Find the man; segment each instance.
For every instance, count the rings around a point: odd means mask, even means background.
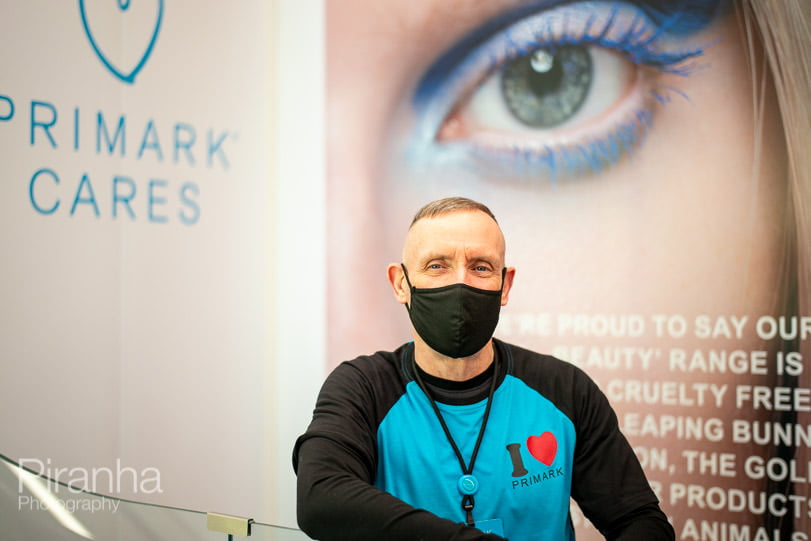
[[[431,202],[417,213],[407,234],[401,263],[388,266],[388,278],[398,302],[407,307],[415,339],[394,351],[359,357],[336,368],[322,387],[310,428],[296,443],[293,459],[298,478],[298,518],[300,527],[314,539],[328,540],[558,540],[575,538],[568,512],[570,495],[607,539],[647,540],[674,539],[674,535],[604,395],[582,371],[564,362],[492,339],[501,306],[507,304],[516,269],[504,266],[505,240],[488,207],[462,197]]]

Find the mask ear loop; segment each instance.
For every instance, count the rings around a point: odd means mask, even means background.
[[[404,273],[405,278],[407,283],[409,287],[409,291],[413,294],[414,289],[415,289],[411,283],[410,282],[407,271],[404,265],[404,263],[401,263],[401,267]],[[409,313],[410,313],[410,307],[408,303],[406,303],[405,306]]]
[[[412,289],[413,291],[413,287],[411,283],[410,282],[407,271],[404,265],[404,263],[401,263],[401,267],[404,273],[405,278],[409,287],[409,289]]]

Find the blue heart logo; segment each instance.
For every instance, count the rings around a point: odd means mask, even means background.
[[[156,0],[157,8],[154,17],[154,28],[150,20],[148,22],[140,44],[145,45],[141,54],[139,50],[134,51],[135,55],[128,60],[120,59],[117,66],[111,58],[115,49],[109,46],[106,55],[103,46],[104,42],[111,46],[120,45],[120,34],[110,35],[110,29],[103,29],[97,26],[95,34],[91,27],[86,0],[79,0],[80,15],[85,32],[93,49],[105,67],[115,76],[126,83],[133,84],[136,76],[144,66],[149,58],[155,45],[160,29],[163,13],[163,0]],[[103,0],[107,3],[113,1],[117,2],[117,10],[108,11],[107,17],[103,22],[108,23],[110,17],[124,17],[131,9],[131,0]],[[132,17],[128,22],[140,23],[145,18],[138,19]],[[107,30],[107,36],[102,30]],[[117,40],[110,39],[113,37],[118,38]],[[121,53],[118,57],[124,57]]]

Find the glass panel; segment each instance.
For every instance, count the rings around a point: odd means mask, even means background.
[[[80,538],[102,540],[112,539],[122,540],[223,541],[229,539],[226,534],[209,531],[206,526],[206,514],[202,512],[135,502],[75,490],[66,485],[32,473],[0,454],[0,522],[4,539],[26,540],[75,541]],[[281,541],[295,541],[310,539],[299,530],[254,523],[250,539]]]
[[[275,526],[259,523],[255,523],[252,527],[250,541],[294,541],[309,540],[310,538],[300,530]]]

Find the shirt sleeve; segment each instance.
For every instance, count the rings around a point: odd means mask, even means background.
[[[675,539],[675,532],[662,511],[634,452],[619,428],[616,415],[604,394],[588,376],[576,369],[580,377],[576,377],[574,395],[579,397],[575,413],[575,425],[577,433],[572,484],[572,495],[585,515],[608,540],[632,540],[669,541]]]
[[[351,364],[346,363],[336,368],[321,389],[312,421],[306,433],[299,438],[293,451],[293,463],[297,476],[297,519],[302,530],[313,538],[323,541],[435,540],[462,541],[494,541],[502,538],[437,516],[425,510],[415,508],[374,486],[376,467],[376,434],[381,408],[386,406],[379,396],[381,381],[376,390],[374,381]]]

